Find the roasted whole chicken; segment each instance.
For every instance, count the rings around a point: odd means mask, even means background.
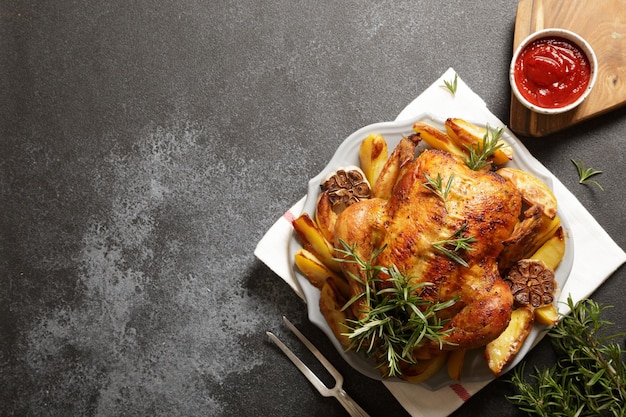
[[[384,266],[395,265],[413,279],[434,284],[424,290],[421,296],[442,300],[457,298],[457,302],[447,310],[439,312],[440,316],[452,319],[445,325],[453,330],[444,337],[449,344],[443,344],[444,348],[469,349],[481,346],[496,338],[507,327],[513,306],[513,297],[509,286],[504,282],[499,273],[497,260],[504,246],[502,242],[511,235],[517,223],[522,204],[520,193],[511,183],[492,171],[472,171],[459,157],[440,150],[425,150],[418,157],[401,168],[400,174],[389,199],[375,198],[361,201],[350,206],[338,216],[335,231],[335,246],[340,247],[340,239],[354,246],[362,259],[371,259],[373,253],[384,247],[376,259],[376,263]],[[435,248],[431,243],[445,240],[461,228],[466,235],[476,238],[470,249],[461,254],[468,266],[463,266]],[[454,179],[445,201],[423,185],[428,179],[438,177]],[[358,318],[368,311],[360,302],[352,305],[353,314]],[[345,263],[344,268],[357,275],[364,273],[354,263]],[[358,281],[351,280],[351,296],[364,290]],[[425,348],[440,348],[428,344]]]
[[[504,165],[513,157],[497,136],[489,136],[491,132],[460,119],[447,119],[444,132],[422,122],[414,123],[414,134],[404,137],[389,156],[385,140],[379,135],[371,135],[363,140],[360,152],[361,167],[341,168],[322,182],[314,220],[305,213],[292,223],[303,248],[295,254],[295,264],[312,284],[320,289],[320,309],[334,334],[345,348],[357,350],[366,344],[385,376],[398,376],[413,382],[420,382],[434,374],[447,362],[450,378],[459,379],[465,351],[484,348],[487,364],[497,376],[521,348],[535,321],[553,325],[557,310],[551,302],[541,306],[520,304],[523,297],[513,298],[512,286],[518,292],[526,279],[537,284],[537,278],[521,272],[519,262],[532,257],[533,271],[554,270],[564,254],[564,236],[557,213],[555,197],[545,184],[530,174]],[[389,346],[381,347],[382,333],[372,332],[366,342],[355,345],[353,336],[361,330],[354,327],[357,322],[367,328],[373,309],[368,291],[384,292],[396,284],[390,265],[418,292],[419,300],[446,306],[436,311],[440,338],[427,338],[412,346],[397,368],[390,365]],[[368,285],[372,268],[377,270],[375,289]],[[362,262],[349,261],[345,248],[350,248],[349,254]],[[551,280],[546,287],[553,291],[556,284]],[[518,309],[525,314],[513,314]]]

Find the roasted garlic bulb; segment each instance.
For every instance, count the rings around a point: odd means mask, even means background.
[[[324,180],[321,186],[322,191],[328,194],[332,208],[336,211],[340,211],[346,207],[363,199],[371,198],[371,188],[362,170],[354,166],[345,168],[341,168],[337,170]]]
[[[538,308],[545,305],[549,305],[553,303],[557,285],[556,282],[554,272],[541,261],[528,259],[522,259],[516,263],[504,279],[510,286],[515,302],[519,306],[529,306],[532,308]]]

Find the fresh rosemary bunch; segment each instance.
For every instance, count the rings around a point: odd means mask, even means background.
[[[343,249],[337,250],[345,257],[338,260],[342,262],[355,263],[363,272],[364,279],[351,273],[350,278],[360,282],[364,287],[364,291],[351,298],[344,306],[343,311],[358,301],[364,299],[366,306],[366,316],[359,320],[348,319],[349,332],[345,333],[351,341],[349,349],[358,352],[364,352],[367,356],[376,358],[379,367],[387,366],[385,377],[402,376],[402,363],[412,364],[417,362],[412,354],[414,349],[421,346],[427,341],[432,341],[440,345],[449,344],[442,338],[454,329],[443,329],[448,320],[441,320],[436,313],[455,304],[456,299],[440,302],[435,302],[421,297],[422,291],[433,284],[429,282],[411,284],[411,277],[402,272],[394,265],[387,267],[377,266],[372,263],[385,247],[374,253],[371,262],[365,261],[356,254],[355,248],[342,241]],[[381,274],[387,275],[385,279],[381,279]]]
[[[516,387],[518,394],[506,397],[522,410],[532,415],[544,417],[626,416],[626,366],[624,362],[624,351],[614,340],[624,337],[626,333],[605,335],[605,328],[613,323],[601,320],[601,312],[608,308],[588,299],[575,304],[569,297],[568,302],[572,314],[562,317],[560,321],[548,334],[558,355],[556,365],[542,370],[536,368],[531,376],[535,383],[523,380],[523,367],[516,370],[511,378],[511,383]]]
[[[475,171],[481,170],[490,163],[488,159],[499,149],[503,146],[500,140],[504,132],[504,128],[492,129],[488,124],[486,127],[486,132],[480,145],[465,145],[469,152],[469,154],[465,161],[466,165],[471,169]]]

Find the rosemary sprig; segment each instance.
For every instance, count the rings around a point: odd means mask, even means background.
[[[443,80],[444,84],[441,87],[446,89],[449,90],[453,97],[454,96],[455,96],[457,91],[458,81],[458,74],[455,73],[454,78],[452,81]]]
[[[447,199],[452,183],[454,179],[454,173],[452,173],[448,179],[447,183],[444,185],[442,177],[440,173],[437,173],[437,177],[433,179],[426,172],[425,175],[426,181],[421,185],[428,189],[441,198],[444,203]]]
[[[601,319],[601,313],[608,308],[588,299],[574,304],[570,296],[567,301],[572,314],[562,317],[560,321],[548,334],[559,358],[554,366],[541,370],[535,368],[534,373],[530,375],[531,382],[525,380],[523,366],[515,370],[510,381],[519,393],[507,397],[510,401],[529,414],[543,417],[602,416],[626,416],[626,365],[623,360],[625,352],[615,340],[625,337],[626,333],[605,335],[605,329],[613,323]]]
[[[486,132],[480,144],[465,145],[469,152],[469,154],[465,161],[466,165],[472,170],[477,171],[482,169],[490,163],[488,159],[499,149],[501,148],[503,144],[500,140],[504,132],[503,128],[492,129],[487,123]]]
[[[433,247],[461,265],[465,267],[469,266],[465,260],[458,253],[463,250],[468,251],[475,250],[470,245],[478,240],[473,237],[464,237],[462,236],[469,224],[465,223],[447,239],[431,243]]]
[[[592,169],[594,168],[586,168],[582,160],[578,160],[571,159],[572,162],[576,167],[579,178],[579,183],[581,184],[590,183],[594,184],[599,187],[603,191],[604,191],[603,187],[596,180],[591,178],[592,177],[603,173],[603,171]]]
[[[365,286],[363,292],[352,297],[344,306],[343,311],[358,300],[365,301],[367,312],[364,318],[357,320],[348,320],[350,331],[344,334],[350,338],[349,349],[358,352],[364,352],[367,356],[376,358],[379,367],[387,367],[385,376],[392,377],[402,375],[402,363],[411,364],[417,362],[412,354],[414,349],[421,346],[428,341],[432,341],[442,346],[450,343],[444,340],[444,336],[450,333],[453,329],[443,329],[448,320],[439,319],[437,312],[453,305],[457,299],[445,301],[432,301],[421,296],[425,288],[435,285],[429,282],[411,284],[411,277],[402,272],[394,265],[385,267],[372,264],[384,247],[374,254],[370,262],[365,261],[357,255],[354,248],[341,241],[343,248],[338,250],[345,257],[341,261],[357,264],[363,272],[364,280],[355,275],[351,275],[351,279],[355,279]],[[385,279],[381,279],[381,274],[387,275]]]

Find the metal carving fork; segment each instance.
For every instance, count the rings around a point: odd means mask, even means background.
[[[318,391],[325,397],[333,396],[339,401],[352,417],[370,417],[345,391],[342,387],[343,381],[343,377],[336,369],[321,353],[286,317],[283,317],[283,321],[302,342],[315,356],[335,379],[335,386],[332,388],[328,388],[299,358],[271,332],[266,332],[271,342],[278,346],[283,352],[307,378]]]

